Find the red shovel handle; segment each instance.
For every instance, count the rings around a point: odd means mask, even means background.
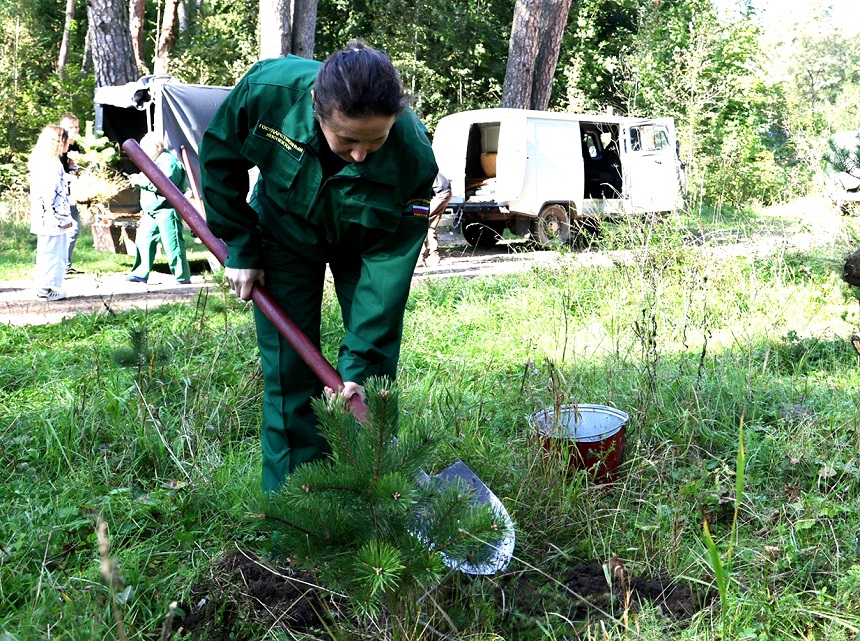
[[[203,218],[190,202],[158,167],[141,148],[136,140],[128,139],[121,145],[129,157],[152,182],[188,225],[194,233],[223,265],[227,259],[228,251],[225,243],[211,232]],[[283,310],[258,281],[253,287],[251,298],[325,386],[337,390],[343,386],[342,377],[323,356],[319,350]],[[366,405],[358,394],[354,394],[349,401],[351,409],[358,420],[364,421],[367,413]]]

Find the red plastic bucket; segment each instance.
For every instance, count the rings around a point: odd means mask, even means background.
[[[590,404],[572,404],[559,407],[558,418],[555,409],[548,408],[532,415],[531,421],[539,433],[543,450],[553,456],[569,453],[569,470],[590,470],[596,482],[605,483],[614,482],[617,470],[622,460],[628,414],[615,408]]]

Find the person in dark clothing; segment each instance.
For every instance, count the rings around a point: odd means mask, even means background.
[[[601,171],[600,175],[602,196],[607,199],[622,198],[622,178],[621,161],[617,149],[617,143],[613,138],[604,149],[600,159],[600,165]]]

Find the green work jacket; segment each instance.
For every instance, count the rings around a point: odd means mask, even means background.
[[[406,110],[397,120],[385,144],[361,163],[351,163],[324,182],[318,157],[325,140],[313,114],[312,87],[320,62],[292,56],[258,62],[241,80],[219,108],[201,142],[200,155],[204,202],[210,227],[226,242],[229,251],[228,268],[260,268],[260,235],[288,242],[297,234],[295,216],[326,229],[328,242],[338,244],[349,223],[393,233],[402,217],[428,206],[436,165],[426,130],[411,110]],[[249,190],[248,170],[255,166],[261,170],[253,204],[245,201]]]
[[[426,236],[430,197],[437,166],[425,127],[410,109],[399,115],[383,146],[360,163],[351,163],[325,180],[319,158],[327,143],[315,118],[311,92],[320,62],[290,56],[259,62],[244,76],[218,109],[201,141],[200,153],[203,193],[208,225],[228,245],[227,267],[267,269],[261,245],[277,244],[310,261],[326,261],[328,256],[358,255],[362,266],[356,293],[362,300],[354,304],[338,367],[346,380],[362,381],[367,364],[397,352],[408,290],[421,241]],[[254,166],[260,173],[249,201],[249,170]]]

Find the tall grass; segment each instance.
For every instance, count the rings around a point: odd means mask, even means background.
[[[607,228],[602,243],[608,264],[590,265],[579,252],[560,253],[554,265],[509,276],[421,281],[411,295],[401,362],[401,429],[408,430],[411,416],[429,417],[447,437],[448,459],[461,458],[502,498],[519,527],[516,558],[506,575],[474,581],[453,574],[425,603],[431,627],[450,638],[737,639],[851,639],[859,629],[860,502],[858,362],[846,339],[859,325],[857,298],[833,268],[850,247],[852,220],[844,219],[845,230],[831,243],[800,251],[788,245],[769,255],[715,254],[691,243],[675,222]],[[217,294],[191,305],[125,313],[109,318],[79,316],[54,326],[0,328],[0,562],[0,638],[121,638],[147,638],[159,633],[174,601],[191,606],[191,587],[210,574],[217,555],[232,548],[265,551],[267,535],[247,508],[259,485],[258,419],[262,385],[249,310]],[[561,394],[577,401],[617,406],[631,415],[619,482],[603,487],[543,456],[527,418]],[[598,603],[587,608],[567,587],[571,567],[621,560],[631,576],[658,577],[694,587],[702,597],[697,614],[678,622],[652,604]],[[122,588],[105,581],[101,573],[96,522],[102,517]],[[336,354],[339,310],[332,292],[326,292],[323,326],[326,355]],[[236,638],[293,638],[246,620],[237,622]],[[718,561],[728,573],[720,599],[710,598],[720,581]],[[702,514],[706,515],[715,558],[702,538]],[[439,638],[422,626],[414,638]]]

